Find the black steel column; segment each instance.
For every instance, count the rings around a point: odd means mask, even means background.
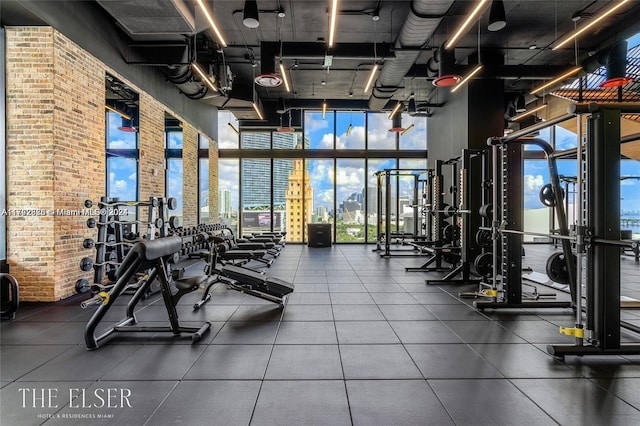
[[[595,237],[608,240],[620,240],[620,110],[604,108],[593,114],[589,129],[588,188],[589,205],[588,226]],[[604,244],[592,244],[590,248],[588,285],[592,290],[589,295],[589,308],[588,316],[592,321],[594,336],[602,349],[616,349],[620,347],[620,246]]]
[[[519,143],[508,143],[503,146],[502,183],[501,181],[502,199],[501,211],[503,222],[505,229],[521,231],[523,228],[523,184],[522,173],[523,165],[522,154],[523,146]],[[506,299],[507,304],[522,304],[522,248],[523,236],[519,234],[508,233],[502,235],[502,274],[505,285]]]

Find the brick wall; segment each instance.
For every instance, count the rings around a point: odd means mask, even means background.
[[[26,209],[27,214],[9,216],[7,222],[7,258],[12,271],[19,281],[21,301],[54,301],[73,295],[76,279],[86,278],[92,281],[92,272],[84,273],[79,270],[80,260],[86,256],[94,257],[95,251],[82,248],[83,238],[96,238],[95,229],[86,228],[87,216],[69,215],[64,212],[76,212],[82,208],[85,199],[96,201],[105,193],[105,71],[126,82],[123,78],[50,27],[6,27],[7,142],[7,209]],[[149,196],[164,196],[164,106],[144,92],[127,82],[135,90],[140,93],[140,127],[139,200],[147,200]],[[197,164],[198,130],[185,123],[184,132],[184,203],[185,225],[193,225],[197,222],[198,186]],[[215,158],[210,167],[211,175],[217,177],[217,150],[211,150],[210,158]],[[211,192],[217,205],[217,180],[210,183]],[[146,211],[141,211],[141,218],[146,217]],[[179,118],[178,113],[166,111]]]
[[[218,142],[210,139],[209,142],[209,219],[210,223],[215,223],[219,222],[219,212],[218,181],[218,162],[219,158],[218,151]]]
[[[184,122],[183,127],[183,227],[193,226],[198,224],[198,133],[194,127]]]

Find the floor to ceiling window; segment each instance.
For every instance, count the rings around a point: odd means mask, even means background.
[[[375,242],[377,218],[377,183],[372,173],[387,168],[396,168],[399,163],[415,169],[426,168],[426,118],[406,116],[402,124],[408,129],[404,135],[389,131],[391,124],[387,114],[352,111],[327,111],[324,117],[321,111],[305,111],[303,115],[303,132],[249,130],[241,128],[227,115],[219,119],[220,158],[219,165],[221,221],[235,224],[237,233],[287,230],[287,240],[294,242],[306,242],[306,223],[319,222],[332,224],[334,242]],[[390,213],[394,229],[402,228],[404,221],[402,213],[411,207],[413,196],[398,196],[399,187],[406,193],[405,185],[393,177]],[[240,220],[233,223],[233,208],[238,208]],[[386,212],[382,211],[380,217],[386,217]]]
[[[176,216],[181,220],[183,216],[183,160],[182,156],[183,144],[183,136],[182,129],[178,120],[165,113],[165,159],[166,163],[165,186],[165,193],[167,198],[175,198],[177,201],[177,207],[172,212],[172,216]]]

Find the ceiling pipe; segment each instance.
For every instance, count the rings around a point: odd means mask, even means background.
[[[421,52],[412,50],[401,50],[405,48],[420,48],[428,42],[444,16],[454,2],[453,1],[413,0],[411,4],[411,9],[399,33],[394,45],[396,49],[394,59],[385,62],[376,82],[369,100],[369,109],[378,111],[382,110],[402,84],[407,73],[415,63]]]

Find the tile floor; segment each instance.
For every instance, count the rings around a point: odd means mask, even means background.
[[[52,304],[23,304],[16,320],[1,324],[0,424],[4,426],[96,424],[141,425],[405,425],[640,424],[640,356],[567,358],[563,363],[545,354],[546,343],[572,342],[557,332],[558,325],[572,326],[572,314],[566,310],[488,311],[481,313],[469,307],[470,299],[458,300],[457,293],[474,287],[455,285],[425,286],[424,279],[440,277],[439,273],[405,272],[403,267],[420,265],[424,259],[407,257],[381,258],[368,246],[350,245],[311,249],[289,244],[267,273],[295,283],[296,288],[283,312],[273,304],[220,287],[215,289],[213,300],[196,313],[190,308],[200,292],[185,296],[179,306],[180,320],[189,325],[208,320],[214,322],[210,333],[198,344],[164,334],[118,335],[96,351],[85,351],[83,329],[93,310],[81,310],[78,298]],[[624,294],[640,298],[640,267],[631,257],[623,257]],[[159,324],[167,318],[161,301],[155,296],[142,302],[137,315],[139,321]],[[545,246],[528,246],[524,264],[542,272],[550,249]],[[125,314],[121,303],[105,317],[105,326],[112,325]],[[623,318],[640,326],[640,310],[624,310]],[[197,273],[200,265],[193,265],[187,272]],[[625,340],[634,337],[624,331]]]

